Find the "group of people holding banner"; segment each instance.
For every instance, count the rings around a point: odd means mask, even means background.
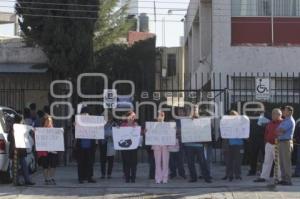
[[[208,150],[212,140],[212,126],[210,117],[199,117],[199,112],[196,108],[190,112],[179,108],[177,114],[181,119],[166,121],[165,111],[158,111],[157,121],[146,122],[144,129],[137,124],[135,112],[130,111],[126,114],[123,121],[117,123],[114,119],[112,114],[108,113],[106,117],[89,115],[88,107],[83,107],[80,112],[75,118],[75,136],[76,140],[74,154],[78,163],[78,180],[80,184],[85,182],[94,183],[94,167],[96,146],[100,148],[101,178],[111,178],[112,174],[115,152],[121,151],[125,183],[135,183],[136,179],[138,159],[138,148],[143,145],[150,146],[154,160],[151,167],[155,166],[155,176],[149,175],[150,179],[154,177],[156,184],[165,183],[178,175],[185,179],[184,156],[186,157],[190,177],[189,182],[196,182],[200,176],[207,183],[212,183],[211,170],[211,155]],[[13,152],[19,156],[20,165],[24,165],[23,172],[26,185],[34,185],[27,172],[21,154],[27,148],[31,147],[28,135],[34,133],[34,143],[39,159],[39,163],[44,172],[45,184],[50,185],[55,185],[55,170],[58,151],[64,151],[64,131],[60,128],[54,128],[52,117],[47,114],[42,117],[41,127],[34,128],[29,120],[21,125],[21,120],[13,122],[11,143],[14,147]],[[265,133],[266,143],[266,149],[265,160],[260,178],[254,181],[259,182],[267,181],[270,175],[273,163],[275,161],[275,170],[278,175],[279,183],[283,185],[291,185],[291,164],[292,140],[296,122],[293,118],[293,107],[287,106],[282,109],[274,109],[272,113],[272,121],[268,122]],[[242,179],[241,166],[241,149],[243,148],[244,140],[249,138],[250,122],[248,116],[240,115],[235,111],[231,111],[229,115],[223,116],[220,122],[220,130],[225,158],[226,170],[223,180]],[[199,162],[200,173],[197,174],[196,163]]]

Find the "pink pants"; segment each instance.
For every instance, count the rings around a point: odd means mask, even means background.
[[[155,161],[155,179],[157,183],[162,183],[160,182],[166,183],[168,182],[169,168],[169,154],[168,147],[166,146],[153,146]]]

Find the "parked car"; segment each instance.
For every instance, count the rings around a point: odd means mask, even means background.
[[[10,181],[9,154],[9,146],[10,144],[7,138],[8,136],[8,132],[6,132],[7,127],[6,126],[7,123],[6,120],[7,117],[16,118],[19,114],[14,110],[10,108],[6,107],[0,106],[0,183],[6,183]],[[28,164],[31,173],[35,172],[37,168],[36,159],[34,153],[33,147],[31,149],[27,149],[27,155],[26,160]],[[34,146],[34,143],[33,134],[30,139],[32,144],[30,145]]]

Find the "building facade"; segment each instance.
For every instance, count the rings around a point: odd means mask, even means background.
[[[191,0],[186,16],[185,27],[185,44],[186,66],[185,70],[187,74],[198,74],[198,76],[191,75],[191,81],[187,78],[185,83],[186,87],[196,88],[201,89],[204,85],[207,88],[222,89],[226,89],[230,92],[232,88],[237,88],[249,91],[249,95],[253,96],[255,93],[255,77],[265,77],[270,78],[270,92],[271,96],[269,102],[282,102],[299,101],[299,72],[300,60],[298,57],[300,53],[300,0],[294,0]],[[213,74],[226,76],[213,86]],[[292,99],[276,98],[276,92],[282,95],[293,95]],[[204,78],[200,80],[199,77],[204,72]],[[231,101],[235,96],[230,96]],[[242,98],[236,100],[242,100]]]
[[[47,64],[47,58],[40,48],[26,46],[22,39],[17,37],[7,38],[9,37],[0,37],[0,95],[0,106],[9,106],[16,110],[21,111],[32,102],[36,103],[38,108],[42,109],[44,105],[49,105],[49,92],[51,80],[51,75],[48,71]]]
[[[184,56],[182,47],[160,47],[156,49],[156,76],[155,85],[156,83],[155,90],[165,92],[172,91],[172,96],[167,97],[168,105],[173,106],[183,106],[178,102],[183,102],[184,96]]]

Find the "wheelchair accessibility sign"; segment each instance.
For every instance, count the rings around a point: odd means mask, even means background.
[[[256,100],[269,100],[270,98],[270,79],[268,78],[256,78],[256,82],[255,86],[256,92]]]

